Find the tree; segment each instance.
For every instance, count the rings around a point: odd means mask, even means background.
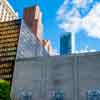
[[[7,81],[3,80],[0,80],[0,100],[11,100],[10,97],[10,85]]]

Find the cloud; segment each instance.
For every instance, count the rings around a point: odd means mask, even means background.
[[[89,47],[87,45],[85,48],[78,50],[75,51],[75,53],[83,53],[92,52],[96,52],[96,49],[89,49]]]
[[[66,33],[68,31],[69,32],[73,32],[74,33],[78,31],[76,30],[78,30],[81,23],[81,21],[79,17],[75,16],[71,17],[68,21],[62,22],[60,25],[59,23],[59,28],[63,29]]]
[[[73,3],[76,7],[81,8],[85,8],[87,4],[92,3],[94,1],[92,0],[73,0]]]
[[[86,5],[94,1],[92,0],[72,0],[74,5],[70,11],[66,11],[66,5],[68,4],[68,0],[64,0],[64,2],[58,10],[57,13],[57,18],[56,16],[58,23],[58,27],[61,29],[66,32],[70,32],[75,33],[81,29],[83,28],[84,29],[87,31],[87,35],[91,37],[98,38],[100,38],[100,3],[94,5],[94,6],[88,14],[83,18],[79,17],[81,16],[79,12],[78,11],[77,6],[79,7],[80,5],[81,9],[83,6],[83,8],[87,6]]]
[[[79,14],[77,10],[75,9],[77,8],[73,8],[70,12],[67,13],[63,13],[60,15],[61,14],[57,15],[57,20],[61,21],[62,22],[58,24],[59,28],[63,29],[65,32],[74,32],[74,33],[78,30],[81,23],[80,15]],[[65,10],[63,9],[61,8],[61,10]]]
[[[90,47],[86,46],[85,47],[79,50],[75,50],[74,54],[75,52],[76,54],[81,53],[85,53],[92,52],[96,52],[96,49],[92,49],[94,48],[90,49],[88,48]],[[60,54],[57,49],[53,49],[52,55],[50,56],[60,55]]]
[[[63,4],[61,5],[57,12],[57,17],[55,17],[59,20],[64,18],[64,16],[63,16],[66,12],[66,5],[68,4],[68,0],[64,0]]]
[[[84,26],[84,30],[85,28],[88,34],[88,36],[95,37],[96,38],[100,38],[100,4],[96,4],[93,9],[92,9],[88,15],[88,17],[87,15],[84,19],[83,17],[82,24],[83,28]]]

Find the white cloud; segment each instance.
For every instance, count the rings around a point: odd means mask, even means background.
[[[71,17],[68,21],[62,22],[63,23],[59,24],[59,27],[65,31],[65,32],[69,31],[67,32],[73,32],[73,33],[77,31],[78,30],[81,23],[81,21],[79,17],[76,16],[74,17],[75,16]]]
[[[81,7],[83,5],[85,7],[87,3],[94,2],[91,0],[74,0],[72,1],[76,4],[75,5],[72,9],[72,10],[68,12],[66,10],[66,6],[64,6],[68,4],[68,0],[64,0],[63,6],[62,4],[61,6],[57,12],[57,19],[59,22],[58,27],[59,25],[59,29],[60,28],[66,32],[71,32],[75,33],[82,28],[86,30],[87,31],[87,35],[95,38],[100,38],[100,3],[96,4],[89,13],[86,17],[82,18],[81,18],[79,13],[77,9],[77,7],[78,3]]]
[[[73,0],[73,2],[75,5],[75,6],[79,8],[79,7],[84,8],[86,7],[86,5],[94,1],[92,0]]]
[[[87,45],[85,48],[78,50],[75,51],[75,53],[83,53],[92,52],[96,52],[96,49],[89,49],[89,47]]]
[[[85,17],[82,21],[82,25],[87,31],[89,36],[97,38],[100,38],[100,4],[95,5],[94,7],[88,15],[88,16]]]
[[[66,9],[66,5],[68,4],[68,0],[64,0],[63,4],[61,5],[57,12],[57,17],[56,17],[59,21],[59,19],[63,19],[65,17],[63,16],[66,12],[65,13]]]
[[[57,15],[57,19],[58,17],[61,22],[58,26],[60,26],[58,27],[62,29],[66,32],[73,32],[74,33],[78,30],[81,23],[80,15],[79,14],[77,10],[75,9],[77,8],[73,8],[70,12],[61,14],[62,15]],[[62,18],[62,16],[63,16],[63,17]]]

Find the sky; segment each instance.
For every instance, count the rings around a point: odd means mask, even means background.
[[[78,53],[87,52],[91,52],[100,51],[100,45],[99,47],[100,41],[100,0],[37,0],[37,4],[39,5],[43,15],[42,18],[43,25],[44,27],[43,34],[43,38],[46,39],[51,40],[52,45],[54,49],[54,54],[59,54],[60,42],[60,36],[65,33],[70,32],[75,35],[75,52]],[[32,6],[35,4],[35,0],[8,0],[15,10],[16,11],[18,11],[20,17],[22,18],[23,14],[23,9],[26,7]]]

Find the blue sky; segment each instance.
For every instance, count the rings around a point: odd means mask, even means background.
[[[69,31],[73,33],[71,34],[75,34],[76,37],[75,44],[77,44],[76,47],[76,51],[80,52],[89,51],[100,51],[100,45],[99,47],[100,39],[100,4],[100,0],[37,0],[38,5],[39,5],[41,10],[43,13],[43,19],[44,30],[43,34],[45,39],[47,39],[51,40],[53,48],[55,49],[55,52],[59,52],[59,45],[60,36],[61,34],[69,32]],[[34,1],[36,0],[7,0],[10,2],[14,9],[18,11],[20,17],[22,17],[23,13],[23,9],[26,7],[31,6],[35,4]]]

